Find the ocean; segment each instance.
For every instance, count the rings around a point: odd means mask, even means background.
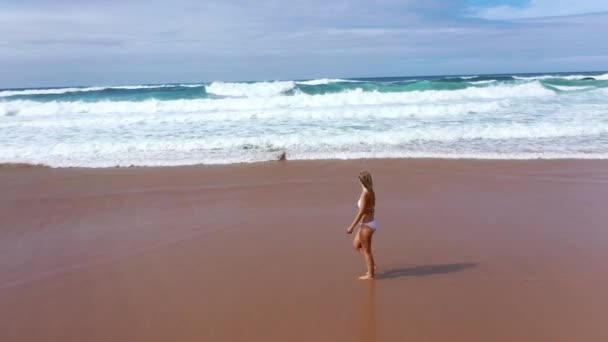
[[[608,159],[608,72],[521,74],[304,80],[261,82],[214,82],[191,84],[162,84],[21,89],[0,89],[0,163],[20,163],[43,164],[55,167],[100,167],[246,163],[278,159],[284,152],[289,160],[318,159],[392,158],[557,159]]]

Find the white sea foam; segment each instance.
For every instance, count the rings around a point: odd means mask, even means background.
[[[0,102],[0,114],[27,115],[97,114],[105,114],[120,113],[126,114],[149,113],[190,113],[214,111],[237,111],[266,110],[279,108],[343,108],[354,106],[401,105],[426,104],[440,104],[453,105],[458,101],[482,101],[506,99],[550,97],[556,95],[554,91],[547,89],[537,82],[516,85],[494,85],[482,88],[470,88],[452,91],[442,90],[385,93],[377,92],[368,92],[358,89],[337,93],[316,95],[298,94],[291,96],[278,96],[276,90],[274,96],[266,95],[271,93],[268,88],[262,86],[260,92],[265,95],[253,97],[254,91],[251,87],[243,87],[238,90],[248,92],[252,97],[230,98],[219,99],[161,100],[152,99],[141,101],[110,101],[88,102],[82,101],[64,102],[60,101],[42,102],[27,100],[17,100]]]
[[[111,135],[112,139],[103,139],[103,134],[85,142],[80,138],[73,141],[69,139],[44,144],[39,141],[31,145],[16,145],[0,150],[0,161],[42,163],[54,166],[80,166],[99,167],[119,165],[177,165],[202,163],[211,164],[260,161],[276,159],[281,151],[287,151],[289,159],[303,159],[405,157],[479,158],[515,159],[538,158],[607,158],[608,151],[563,150],[546,148],[534,151],[526,149],[540,139],[566,139],[570,137],[584,136],[595,139],[604,139],[608,133],[608,125],[601,126],[585,124],[570,127],[553,123],[541,123],[529,125],[524,123],[491,125],[469,123],[457,126],[394,128],[384,132],[354,131],[331,129],[327,133],[320,129],[300,129],[299,133],[286,134],[270,129],[264,134],[219,135],[211,131],[202,131],[197,138],[188,138],[196,130],[184,131],[187,126],[165,126],[166,135],[155,138],[133,132],[135,128],[128,126],[131,135],[121,135],[119,131]],[[175,137],[177,131],[182,133],[180,137]],[[524,150],[517,150],[518,146]]]
[[[102,90],[107,88],[103,87],[90,87],[82,88],[72,87],[70,88],[62,88],[40,89],[35,89],[13,90],[6,90],[0,91],[0,97],[20,96],[29,95],[45,95],[52,94],[54,95],[59,94],[63,94],[75,92],[82,92],[97,91]]]
[[[474,75],[470,75],[468,76],[452,76],[442,77],[445,79],[463,79],[461,80],[472,79],[480,76]]]
[[[319,79],[304,81],[299,81],[295,82],[298,84],[309,85],[323,85],[335,83],[353,83],[362,82],[360,81],[355,80],[337,79],[329,79],[323,78],[325,79]]]
[[[56,95],[80,92],[92,92],[110,89],[134,90],[139,89],[171,88],[176,87],[202,87],[205,85],[187,84],[162,84],[160,85],[136,85],[114,86],[77,87],[59,88],[35,89],[11,90],[4,90],[0,91],[0,97],[22,96],[31,95]]]
[[[406,105],[340,106],[320,108],[277,108],[267,110],[166,113],[162,112],[119,113],[30,117],[26,116],[0,118],[0,138],[4,147],[0,151],[0,162],[18,162],[41,163],[58,166],[171,165],[246,162],[272,160],[284,149],[291,159],[406,157],[484,158],[604,158],[608,153],[608,122],[602,121],[604,107],[600,104],[572,104],[565,107],[558,101],[546,101],[541,97],[538,103],[530,103],[528,98],[442,104],[424,103]],[[552,114],[541,120],[521,115],[531,109]]]
[[[117,126],[153,124],[157,122],[162,122],[166,125],[171,124],[193,125],[199,123],[244,123],[255,122],[284,123],[290,121],[294,123],[301,122],[313,122],[318,125],[345,121],[374,121],[390,119],[423,119],[459,117],[463,119],[470,116],[504,112],[513,105],[508,101],[500,100],[484,102],[469,102],[454,104],[430,104],[359,106],[337,108],[333,107],[325,108],[277,108],[261,110],[216,111],[202,112],[197,111],[174,113],[161,112],[151,113],[107,113],[103,115],[75,115],[53,116],[32,117],[32,120],[23,120],[15,123],[22,127],[45,129],[68,126],[73,130],[77,129],[84,130],[92,128],[113,128]]]
[[[420,157],[525,159],[530,158],[608,158],[607,88],[588,90],[557,87],[555,91],[535,80],[524,82],[495,82],[483,87],[473,87],[457,90],[389,92],[350,90],[339,93],[312,95],[301,93],[286,95],[284,89],[294,89],[294,82],[265,82],[235,86],[229,83],[214,83],[217,90],[232,91],[233,97],[168,100],[149,99],[140,101],[43,101],[0,99],[0,162],[44,163],[52,166],[179,165],[204,163],[210,164],[274,160],[282,151],[286,151],[289,159],[328,159]]]
[[[278,95],[289,91],[295,88],[296,86],[295,82],[291,81],[276,81],[274,82],[239,83],[234,83],[214,82],[210,85],[206,87],[206,92],[212,94],[223,96],[242,97],[266,97]]]
[[[571,80],[581,80],[585,78],[592,78],[596,80],[608,80],[608,73],[600,75],[550,75],[528,76],[513,76],[514,79],[520,80],[524,80],[528,81],[533,80],[560,79]]]
[[[564,91],[569,91],[584,90],[591,89],[591,87],[579,86],[565,86],[555,85],[551,85],[551,87]]]
[[[496,80],[483,80],[479,81],[472,81],[468,83],[475,84],[488,84],[496,82]]]
[[[597,80],[608,80],[608,73],[604,74],[596,76],[591,76],[593,77]]]

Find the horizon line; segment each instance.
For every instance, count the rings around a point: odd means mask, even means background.
[[[422,75],[402,76],[376,76],[354,77],[341,77],[337,76],[333,77],[329,76],[313,78],[281,79],[248,80],[228,81],[219,80],[190,82],[171,82],[149,83],[132,83],[112,84],[100,85],[102,84],[74,85],[34,86],[27,87],[7,88],[0,88],[0,91],[24,90],[33,89],[56,89],[72,87],[73,88],[96,87],[136,86],[137,85],[153,86],[160,85],[186,84],[191,85],[200,84],[202,85],[216,82],[229,83],[247,83],[270,82],[285,82],[292,81],[296,82],[320,79],[330,79],[361,80],[386,79],[436,78],[441,77],[482,76],[527,75],[552,75],[580,73],[590,74],[593,73],[608,73],[608,70],[589,70],[585,71],[579,70],[573,70],[569,71],[551,71],[529,72],[490,73],[474,73],[466,74],[462,73],[450,74]]]

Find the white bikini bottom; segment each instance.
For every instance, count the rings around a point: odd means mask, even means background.
[[[376,231],[377,225],[375,221],[376,220],[371,220],[373,221],[365,222],[361,222],[361,226],[366,226]]]

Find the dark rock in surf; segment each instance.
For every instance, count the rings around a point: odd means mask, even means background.
[[[278,156],[277,161],[287,161],[287,155],[285,151],[284,151]]]

